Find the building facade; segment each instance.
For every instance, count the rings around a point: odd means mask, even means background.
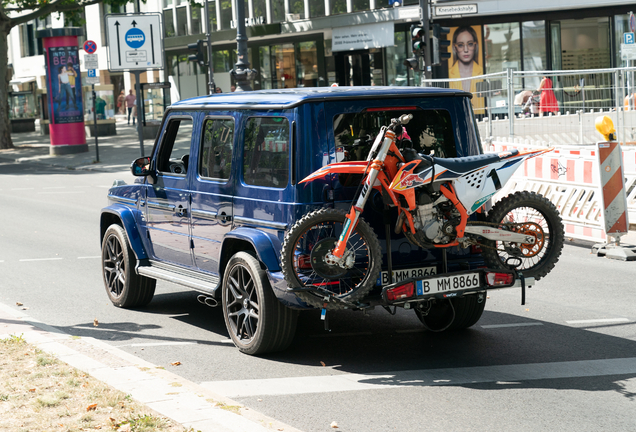
[[[420,20],[419,1],[412,0],[245,0],[249,63],[258,72],[252,84],[254,89],[263,89],[337,85],[420,85],[420,74],[404,66],[404,60],[412,55],[410,26]],[[553,70],[610,68],[624,66],[619,50],[623,33],[629,31],[629,13],[634,4],[632,0],[584,0],[572,1],[536,0],[532,2],[491,0],[451,1],[438,0],[431,5],[431,21],[451,28],[451,59],[433,68],[433,78],[454,77],[458,72],[462,49],[473,64],[473,75],[502,71],[511,68],[518,70]],[[172,98],[183,99],[208,93],[207,68],[189,61],[187,45],[205,37],[204,2],[191,4],[188,0],[149,0],[141,6],[141,12],[160,12],[163,17],[165,69],[141,74],[142,82],[170,82],[173,87]],[[64,21],[47,18],[13,28],[10,37],[10,58],[14,71],[12,83],[16,92],[25,86],[45,87],[43,54],[40,43],[35,37],[35,30],[44,26],[61,27]],[[225,92],[232,91],[233,84],[230,72],[236,62],[236,2],[232,0],[208,0],[212,39],[214,82]],[[100,83],[114,85],[115,94],[133,87],[134,77],[127,72],[109,73],[104,15],[111,13],[134,11],[132,3],[125,10],[114,11],[101,4],[85,7],[86,37],[98,44]]]

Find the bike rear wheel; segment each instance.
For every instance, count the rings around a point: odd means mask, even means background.
[[[369,225],[360,218],[347,243],[345,254],[349,258],[345,267],[326,263],[325,256],[332,251],[342,232],[346,219],[346,213],[339,210],[325,208],[307,214],[291,228],[284,241],[281,251],[281,265],[283,274],[288,285],[293,288],[310,287],[320,291],[320,293],[305,291],[295,292],[299,298],[314,307],[321,308],[327,303],[327,308],[332,309],[345,308],[343,303],[325,301],[325,297],[351,302],[355,302],[363,298],[375,286],[381,267],[381,250],[377,237]]]

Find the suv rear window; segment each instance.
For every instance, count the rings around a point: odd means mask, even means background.
[[[289,174],[289,123],[286,117],[253,117],[248,120],[245,132],[244,154],[243,158],[244,168],[244,182],[249,185],[279,188],[285,188],[288,182]]]
[[[412,114],[413,118],[405,128],[413,143],[413,147],[417,152],[438,157],[457,157],[455,141],[450,113],[446,110],[423,110],[416,107],[407,107],[397,110],[393,108],[385,110],[375,108],[357,113],[345,113],[334,116],[333,125],[336,151],[339,155],[338,160],[365,160],[372,144],[381,127],[390,124],[392,118],[396,118],[403,114]]]

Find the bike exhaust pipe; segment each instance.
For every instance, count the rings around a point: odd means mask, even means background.
[[[219,305],[219,302],[214,298],[209,296],[203,295],[199,295],[198,297],[197,295],[197,300],[201,303],[210,307],[215,307]]]

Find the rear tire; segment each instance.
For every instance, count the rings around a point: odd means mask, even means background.
[[[437,332],[465,329],[474,325],[482,317],[486,302],[486,294],[483,292],[483,301],[478,300],[481,293],[462,296],[462,297],[436,301],[426,315],[420,310],[416,308],[415,313],[427,330]]]
[[[238,252],[229,261],[224,274],[222,289],[222,303],[225,322],[229,335],[234,343],[241,352],[251,355],[257,355],[284,350],[290,345],[294,337],[297,323],[298,311],[290,309],[280,303],[273,293],[265,272],[256,258],[247,252]]]
[[[506,226],[506,223],[527,223],[529,227],[524,232],[534,236],[536,240],[534,245],[489,240],[484,242],[489,247],[483,248],[483,257],[487,266],[494,269],[507,269],[506,259],[514,254],[516,249],[521,256],[521,265],[515,269],[522,272],[525,277],[532,277],[538,280],[548,274],[554,267],[563,249],[564,237],[564,230],[562,220],[555,206],[548,199],[534,192],[520,191],[507,196],[498,202],[488,214],[487,221],[496,224]],[[538,226],[542,229],[533,229]]]
[[[113,224],[107,230],[102,241],[102,273],[105,286],[108,297],[115,306],[125,308],[133,308],[147,305],[153,298],[157,280],[138,275],[135,270],[136,258],[130,247],[125,230],[119,225]]]

